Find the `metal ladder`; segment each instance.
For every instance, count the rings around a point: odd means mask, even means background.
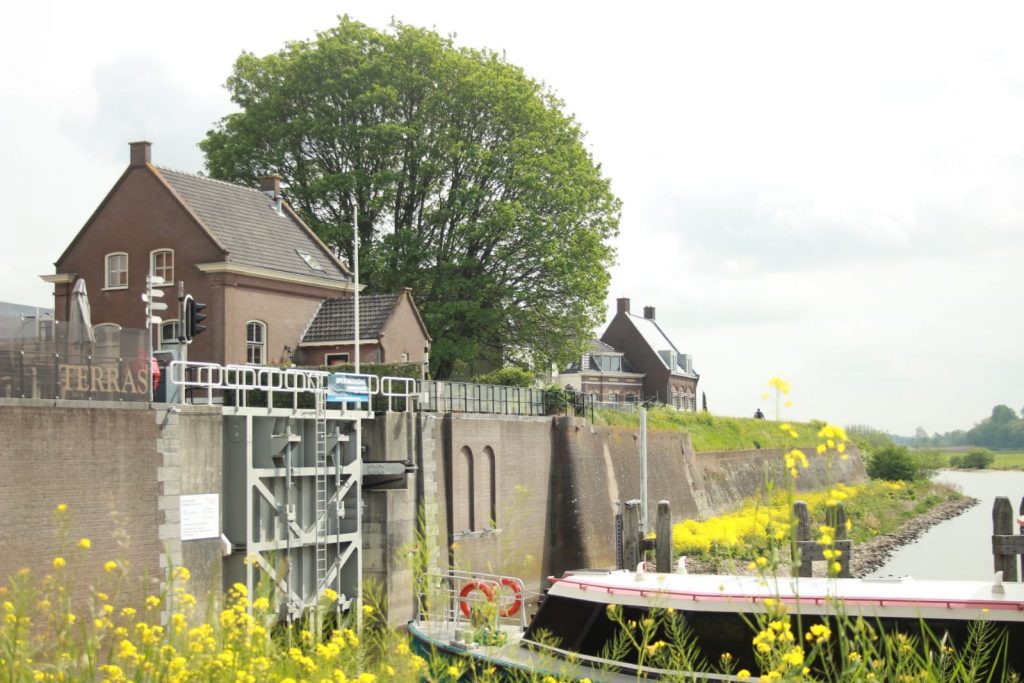
[[[328,539],[329,527],[328,506],[329,502],[328,491],[327,440],[326,401],[326,385],[321,377],[314,389],[315,415],[316,458],[315,491],[315,511],[316,517],[315,546],[316,589],[318,596],[325,589],[328,572]]]

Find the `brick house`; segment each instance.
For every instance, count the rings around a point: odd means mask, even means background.
[[[430,337],[409,288],[403,288],[399,293],[389,294],[361,295],[359,301],[361,363],[428,363]],[[327,299],[323,301],[298,345],[297,362],[307,365],[330,365],[354,361],[355,338],[354,331],[355,303],[352,297]]]
[[[617,301],[617,311],[600,339],[603,343],[622,353],[624,360],[635,372],[643,374],[642,393],[645,400],[653,400],[670,405],[679,410],[697,411],[696,391],[699,375],[692,368],[692,356],[680,353],[655,320],[655,307],[645,307],[643,317],[630,313],[630,299],[620,297]]]
[[[145,328],[145,312],[140,296],[145,290],[147,274],[154,273],[167,279],[162,300],[169,304],[162,327],[154,332],[156,348],[174,345],[179,334],[176,281],[184,281],[184,291],[206,305],[207,328],[189,347],[189,359],[222,363],[273,363],[288,359],[324,300],[347,296],[355,292],[352,275],[282,199],[279,177],[264,178],[258,190],[152,165],[150,142],[130,143],[130,165],[56,262],[56,274],[42,277],[54,285],[55,318],[69,320],[72,287],[79,277],[86,282],[98,346],[118,334],[121,328]]]
[[[565,386],[569,386],[582,393],[592,395],[599,403],[631,403],[643,401],[644,374],[635,371],[623,353],[595,338],[583,356],[559,374],[559,382]]]

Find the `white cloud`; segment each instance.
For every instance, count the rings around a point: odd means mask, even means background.
[[[265,54],[331,26],[342,12],[381,28],[392,18],[457,34],[458,44],[493,48],[557,91],[588,133],[588,144],[625,203],[609,307],[619,295],[657,308],[659,321],[695,360],[713,411],[751,415],[768,378],[778,374],[792,380],[797,414],[910,431],[919,424],[931,431],[967,427],[999,402],[1022,405],[1013,347],[1022,334],[1014,276],[1024,252],[1024,43],[1018,39],[1024,8],[1015,3],[862,3],[841,6],[817,2],[647,3],[632,7],[526,1],[510,7],[468,1],[354,0],[281,4],[259,0],[240,6],[188,0],[171,6],[122,1],[88,4],[52,0],[11,6],[0,29],[7,92],[19,94],[0,110],[0,182],[9,194],[1,223],[9,247],[0,276],[0,300],[46,305],[51,293],[39,280],[125,168],[129,140],[150,138],[155,163],[195,171],[202,161],[194,145],[231,106],[222,85],[241,50]]]

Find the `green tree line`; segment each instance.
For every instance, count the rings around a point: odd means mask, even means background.
[[[1000,450],[1015,450],[1024,449],[1024,419],[1008,406],[1001,404],[994,407],[990,416],[983,419],[969,430],[955,430],[942,434],[936,433],[930,436],[923,428],[919,428],[910,444],[916,447],[975,446]],[[1024,415],[1023,408],[1020,415]]]

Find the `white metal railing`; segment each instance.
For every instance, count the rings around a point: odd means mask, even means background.
[[[272,407],[275,393],[285,393],[292,396],[293,408],[297,408],[298,394],[327,392],[331,373],[321,370],[231,364],[224,366],[214,363],[176,360],[167,365],[168,382],[180,387],[180,400],[184,403],[186,387],[194,392],[205,391],[207,404],[213,402],[214,392],[233,392],[236,406],[247,406],[247,392],[257,390],[267,392],[267,405]],[[415,379],[403,377],[381,377],[371,374],[339,373],[365,384],[369,398],[378,395],[387,398],[387,410],[391,413],[397,400],[405,400],[404,410],[411,413],[414,400],[420,397],[419,383]],[[353,403],[365,403],[366,401],[344,401],[339,401],[346,408]]]
[[[405,412],[412,412],[413,401],[409,399],[419,394],[417,386],[418,381],[412,378],[402,377],[391,377],[389,376],[380,378],[380,390],[379,394],[387,399],[387,412],[393,412],[393,399],[400,398],[405,400]]]
[[[423,576],[417,617],[420,622],[429,622],[433,629],[441,629],[454,631],[459,629],[515,627],[521,629],[526,627],[526,601],[537,596],[527,596],[523,580],[513,577],[483,573],[452,570],[444,573],[429,573]]]
[[[298,395],[302,393],[326,392],[326,384],[329,373],[323,371],[292,368],[285,369],[262,366],[238,365],[221,366],[215,363],[172,361],[167,368],[170,382],[184,389],[205,390],[208,403],[212,403],[215,391],[234,392],[235,405],[246,406],[246,392],[252,390],[266,391],[268,396],[268,406],[273,406],[273,393],[285,393],[293,396],[293,408],[297,408]],[[184,390],[180,397],[184,401]]]

